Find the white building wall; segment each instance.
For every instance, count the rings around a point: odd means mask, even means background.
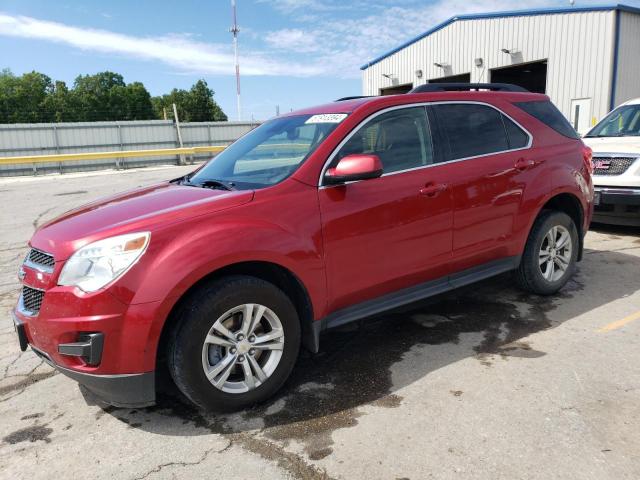
[[[532,16],[504,17],[489,19],[459,20],[401,50],[363,71],[363,91],[365,95],[378,95],[381,88],[392,86],[392,81],[381,74],[395,74],[399,84],[412,83],[416,85],[427,83],[428,79],[460,74],[470,73],[472,82],[490,82],[490,69],[528,62],[548,59],[547,84],[547,94],[566,116],[570,117],[572,99],[591,98],[591,115],[599,119],[608,112],[612,79],[615,19],[615,11],[596,11],[565,14],[544,14]],[[433,63],[449,63],[451,69],[445,73]],[[519,54],[512,56],[501,52],[502,48],[520,50]],[[483,58],[484,65],[481,69],[474,65],[474,58]],[[414,72],[419,69],[423,70],[423,78],[419,80]]]
[[[640,15],[624,12],[620,12],[620,23],[618,59],[618,71],[616,84],[615,107],[631,99],[640,97]]]

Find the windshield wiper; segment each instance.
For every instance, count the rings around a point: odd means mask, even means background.
[[[220,189],[224,190],[229,191],[235,190],[234,185],[232,182],[227,183],[219,180],[211,179],[196,183],[193,183],[187,180],[182,182],[183,185],[199,187],[203,188]]]
[[[169,183],[177,183],[179,184],[188,183],[189,180],[193,174],[193,172],[177,178],[176,178],[169,180]]]

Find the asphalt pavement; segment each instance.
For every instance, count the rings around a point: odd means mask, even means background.
[[[20,353],[9,314],[19,296],[18,267],[26,252],[26,243],[37,226],[67,210],[99,197],[181,175],[193,167],[169,167],[118,172],[101,172],[0,180],[0,479],[94,478],[99,479],[250,479],[506,479],[637,480],[640,476],[640,229],[597,226],[587,235],[585,257],[576,276],[558,296],[542,298],[517,291],[507,275],[396,311],[323,337],[319,355],[303,355],[285,389],[269,403],[233,414],[218,415],[198,410],[167,392],[155,407],[142,409],[104,408],[72,381],[46,365],[31,351]]]

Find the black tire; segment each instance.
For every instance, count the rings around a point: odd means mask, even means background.
[[[300,346],[300,324],[296,309],[287,295],[274,285],[258,278],[246,276],[229,276],[206,284],[191,293],[176,313],[178,317],[168,348],[168,365],[169,371],[176,385],[187,398],[200,407],[220,411],[232,411],[264,401],[280,389],[289,376],[296,362]],[[270,377],[263,383],[252,390],[242,393],[229,393],[216,388],[207,378],[204,371],[202,351],[205,337],[217,319],[231,308],[248,303],[258,303],[269,308],[278,316],[284,331],[284,344],[280,361]]]
[[[540,295],[551,295],[558,292],[569,280],[575,272],[579,248],[579,237],[577,228],[572,218],[563,212],[553,211],[543,211],[536,220],[529,235],[521,261],[515,276],[520,288],[529,292]],[[546,234],[555,226],[564,226],[570,234],[572,245],[569,265],[563,275],[555,281],[546,280],[540,267],[539,256]]]

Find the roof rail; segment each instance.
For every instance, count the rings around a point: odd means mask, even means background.
[[[334,101],[336,102],[352,100],[366,98],[371,98],[374,96],[368,95],[365,95],[361,96],[348,96],[340,98]]]
[[[409,93],[421,93],[432,92],[455,91],[486,90],[504,92],[528,92],[528,90],[516,85],[504,83],[430,83],[428,84],[421,85],[411,90]]]

